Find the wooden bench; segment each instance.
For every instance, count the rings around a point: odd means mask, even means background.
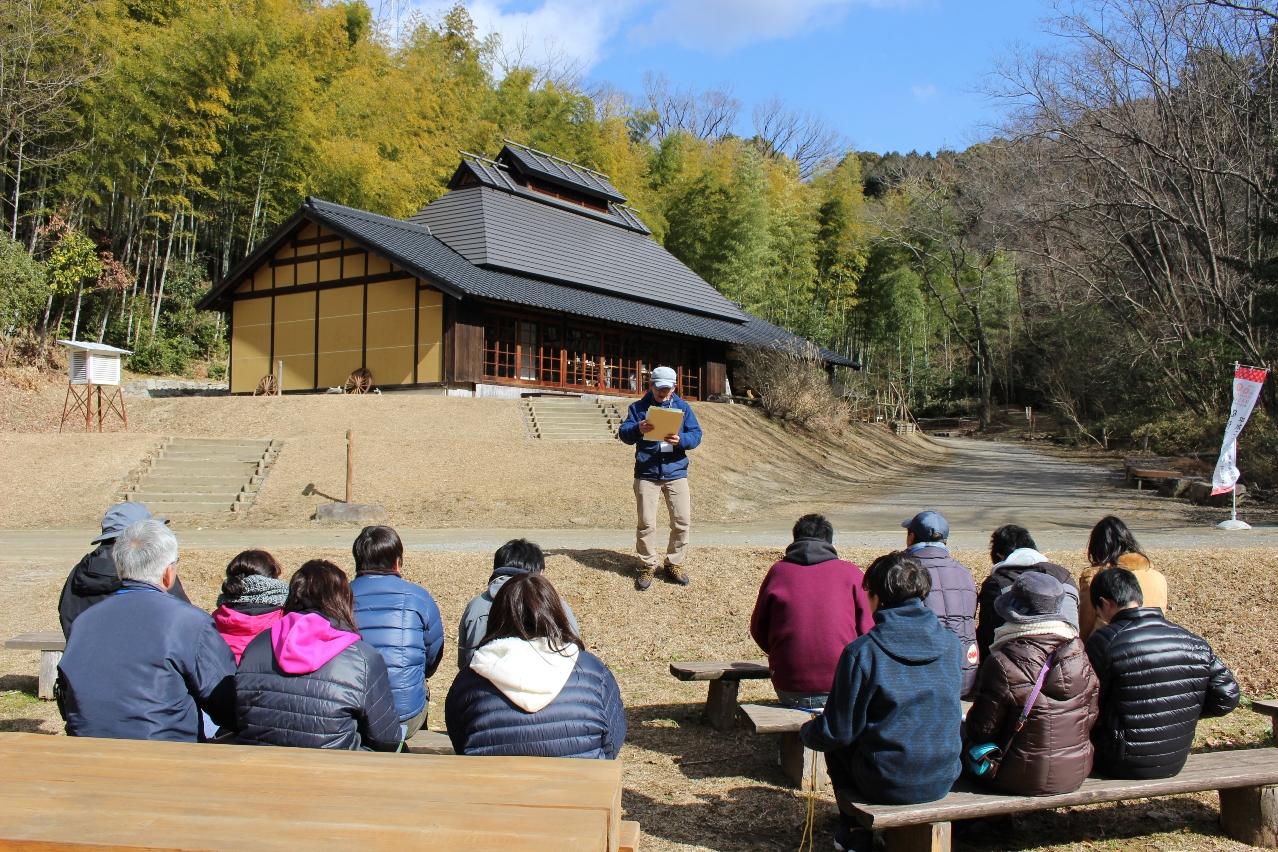
[[[1127,479],[1134,482],[1137,490],[1143,490],[1143,484],[1148,483],[1157,487],[1168,480],[1177,480],[1183,477],[1182,473],[1171,469],[1133,467],[1128,469]]]
[[[770,669],[765,662],[743,661],[672,662],[669,667],[672,675],[682,681],[708,681],[709,685],[705,711],[707,717],[714,729],[722,731],[731,729],[736,722],[738,705],[737,698],[740,681],[746,679],[766,679],[770,677]]]
[[[1267,716],[1271,719],[1272,731],[1271,739],[1274,746],[1278,746],[1278,700],[1252,700],[1251,705],[1251,709],[1259,714]]]
[[[37,693],[39,698],[49,700],[54,699],[54,684],[57,678],[58,668],[65,646],[65,638],[60,631],[54,630],[23,634],[7,639],[4,643],[5,648],[13,650],[29,650],[41,652]]]
[[[0,775],[0,847],[69,848],[80,845],[118,848],[253,849],[490,850],[619,852],[638,832],[621,821],[621,766],[617,761],[393,754],[247,746],[115,740],[7,733],[0,734],[0,765],[22,769]],[[258,808],[246,789],[271,791]]]
[[[1222,828],[1228,836],[1245,844],[1278,849],[1278,785],[1278,751],[1266,748],[1191,755],[1182,773],[1170,779],[1142,780],[1087,779],[1079,790],[1066,794],[1037,797],[1007,796],[986,792],[962,779],[952,792],[940,801],[915,805],[887,806],[844,800],[844,806],[864,827],[884,831],[888,850],[945,852],[951,848],[951,823],[958,820],[1005,815],[1065,807],[1217,790],[1220,794]]]
[[[455,754],[451,741],[446,732],[433,731],[423,728],[406,741],[404,745],[404,751],[415,754],[425,754],[448,755]]]
[[[802,790],[821,789],[830,784],[824,754],[805,748],[798,733],[802,725],[813,718],[813,714],[805,711],[772,705],[744,704],[739,707],[755,734],[777,735],[779,739],[779,752],[778,761],[782,772]]]

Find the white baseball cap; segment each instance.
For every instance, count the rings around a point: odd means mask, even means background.
[[[655,387],[662,388],[672,388],[676,385],[677,376],[675,370],[669,367],[664,366],[660,366],[653,369],[650,375],[651,382]]]

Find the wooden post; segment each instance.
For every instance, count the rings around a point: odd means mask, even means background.
[[[943,822],[890,829],[884,833],[888,852],[951,852],[951,823]]]
[[[1270,849],[1278,849],[1278,786],[1259,786],[1220,790],[1220,822],[1224,833],[1231,838],[1247,845]]]
[[[705,711],[708,720],[714,729],[721,731],[731,730],[735,724],[738,706],[738,697],[739,681],[720,678],[709,682],[708,694]]]
[[[40,699],[51,700],[55,699],[54,686],[58,673],[58,666],[63,655],[61,651],[53,650],[43,650],[41,654],[37,694]]]
[[[282,386],[284,373],[282,360],[277,360],[276,365],[276,391],[275,396],[282,396]]]
[[[99,384],[96,389],[97,397],[97,411],[98,431],[103,432],[103,411],[102,388]]]
[[[348,429],[346,433],[347,452],[346,455],[346,479],[345,502],[351,504],[353,497],[353,430]]]
[[[86,386],[85,412],[86,418],[86,433],[91,430],[93,403],[93,391],[94,387],[91,381]]]
[[[804,747],[798,732],[785,732],[780,734],[779,753],[779,763],[784,774],[793,781],[802,790],[820,790],[828,787],[830,783],[824,754]]]

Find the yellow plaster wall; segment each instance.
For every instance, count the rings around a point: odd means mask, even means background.
[[[415,278],[368,284],[368,303],[366,357],[366,365],[373,375],[374,383],[380,385],[408,384],[412,382],[416,284]]]
[[[231,361],[231,393],[253,392],[262,377],[270,373],[271,319],[271,298],[242,299],[233,303],[233,325]]]
[[[418,382],[435,382],[442,381],[443,340],[443,294],[434,290],[421,290],[419,296],[418,325]]]
[[[319,386],[324,388],[344,385],[349,374],[360,367],[362,362],[363,304],[363,286],[351,286],[320,291],[319,330]]]
[[[315,387],[314,375],[315,357],[315,292],[282,295],[275,297],[275,361],[283,361],[283,391],[310,389]]]

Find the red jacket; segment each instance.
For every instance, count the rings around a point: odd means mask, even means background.
[[[862,587],[864,575],[855,564],[839,559],[832,545],[820,539],[799,539],[788,548],[784,559],[771,567],[761,586],[751,620],[751,636],[768,656],[774,687],[785,692],[828,693],[832,687],[836,665],[845,647],[874,626],[873,613],[866,593]]]

